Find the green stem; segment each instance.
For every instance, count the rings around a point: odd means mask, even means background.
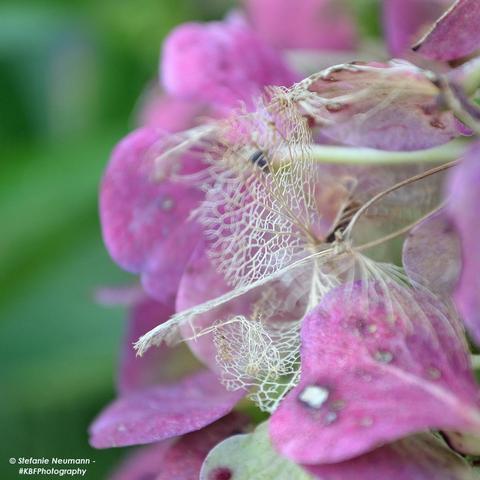
[[[455,140],[441,146],[428,149],[412,151],[387,151],[368,148],[360,148],[339,146],[321,145],[315,145],[311,147],[312,156],[315,162],[320,163],[361,165],[385,165],[429,163],[444,163],[459,158],[467,149],[468,143],[462,140]]]

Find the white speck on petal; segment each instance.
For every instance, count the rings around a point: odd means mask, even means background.
[[[299,395],[298,399],[312,408],[319,409],[325,403],[329,396],[329,391],[325,388],[319,386],[313,385],[309,385]]]

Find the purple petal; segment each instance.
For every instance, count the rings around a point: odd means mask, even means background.
[[[156,348],[152,348],[141,357],[137,356],[132,344],[141,336],[156,326],[166,321],[174,312],[173,308],[149,298],[144,295],[143,299],[139,301],[132,307],[128,324],[128,328],[123,342],[117,384],[120,395],[126,395],[142,389],[177,379],[194,370],[197,366],[193,358],[189,358],[189,351],[181,346],[173,348],[166,345],[161,345]]]
[[[90,444],[96,448],[106,448],[151,443],[198,430],[210,424],[229,413],[244,393],[240,391],[234,392],[227,392],[219,382],[214,374],[209,372],[199,372],[175,384],[153,387],[116,400],[101,413],[90,427]]]
[[[432,29],[414,48],[417,51],[427,57],[432,59],[448,61],[467,56],[480,48],[480,2],[477,0],[457,0],[454,4],[436,23]]]
[[[452,452],[439,440],[431,434],[422,434],[393,443],[356,458],[338,464],[306,466],[307,470],[322,480],[370,480],[374,479],[405,480],[472,480],[476,477],[466,461]]]
[[[122,464],[111,478],[111,480],[172,480],[192,480],[198,478],[201,466],[208,452],[217,444],[231,435],[241,432],[247,421],[245,417],[237,413],[233,413],[203,429],[186,435],[175,441],[167,440],[148,447],[144,447],[135,452]]]
[[[477,342],[480,343],[480,252],[478,241],[480,233],[480,218],[478,210],[480,203],[480,142],[476,142],[459,165],[453,171],[450,177],[448,187],[450,198],[448,209],[451,219],[456,228],[461,240],[463,263],[461,275],[454,294],[455,303],[462,316],[464,321]]]
[[[440,109],[437,102],[440,91],[422,71],[413,65],[402,61],[393,61],[387,64],[349,65],[334,67],[325,71],[308,89],[322,98],[321,107],[317,107],[315,115],[322,133],[330,138],[348,145],[362,146],[394,151],[399,150],[413,150],[427,148],[442,144],[459,135],[458,125],[453,115]]]
[[[157,145],[162,137],[154,128],[141,128],[128,136],[115,148],[103,179],[100,196],[100,213],[104,240],[111,256],[123,268],[131,272],[149,274],[149,281],[145,282],[148,292],[161,301],[169,302],[174,294],[185,265],[200,233],[200,228],[188,220],[191,210],[197,206],[202,197],[201,192],[190,186],[165,180],[152,180],[153,166]],[[202,167],[199,160],[182,156],[180,160],[180,171],[186,173],[198,170]],[[158,284],[151,281],[151,276],[156,272],[169,275],[168,281]],[[177,243],[183,246],[175,251],[175,258],[172,258],[172,245]]]
[[[243,19],[236,17],[222,22],[213,22],[204,24],[194,23],[185,24],[175,29],[165,41],[161,69],[165,88],[170,94],[187,99],[211,103],[228,109],[243,101],[250,105],[252,98],[262,93],[264,85],[290,85],[298,78],[286,65],[278,52],[262,41]]]
[[[424,33],[441,14],[452,4],[452,0],[385,0],[383,3],[383,22],[386,33],[387,41],[391,55],[398,56],[404,54],[419,37],[420,34]]]
[[[403,248],[403,265],[409,277],[428,287],[431,291],[441,294],[448,294],[452,292],[460,274],[461,266],[461,259],[460,242],[451,222],[443,210],[428,217],[411,230],[405,241]]]
[[[271,417],[270,430],[273,442],[281,453],[298,462],[307,464],[330,463],[346,460],[384,444],[430,428],[480,433],[480,412],[477,407],[477,388],[470,369],[470,362],[464,341],[454,320],[450,320],[425,297],[419,294],[415,302],[388,296],[374,285],[355,284],[333,290],[304,320],[302,330],[302,359],[301,382],[288,395]]]
[[[254,28],[269,44],[282,49],[350,50],[355,48],[357,40],[356,29],[353,15],[344,6],[333,0],[303,0],[299,2],[293,2],[289,0],[245,0],[248,15]]]
[[[205,243],[201,242],[197,247],[186,269],[178,290],[176,306],[178,312],[195,306],[228,292],[230,288],[221,274],[217,273],[207,255]],[[246,295],[227,303],[211,311],[197,316],[193,325],[197,332],[211,326],[218,320],[223,320],[235,315],[246,315],[250,313],[252,300],[251,295]],[[206,334],[194,340],[189,340],[188,344],[193,353],[212,370],[219,369],[216,359],[217,352],[213,341],[212,334]],[[191,338],[194,333],[191,326],[187,324],[182,327],[183,338]]]

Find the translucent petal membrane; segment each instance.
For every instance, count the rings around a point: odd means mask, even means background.
[[[208,452],[217,444],[227,437],[240,433],[247,423],[247,419],[241,415],[233,413],[201,430],[185,435],[178,439],[165,441],[146,447],[142,448],[130,455],[112,476],[110,480],[192,480],[198,478],[202,464]]]
[[[480,142],[476,142],[459,165],[452,172],[448,186],[449,199],[448,210],[451,220],[455,226],[461,240],[463,265],[459,281],[454,294],[455,303],[461,314],[464,321],[477,343],[480,343],[480,251],[479,247],[480,223],[480,217],[478,213],[478,207],[480,203]]]
[[[221,22],[213,22],[204,24],[194,23],[184,24],[173,31],[164,44],[161,69],[164,86],[169,93],[181,98],[207,102],[227,109],[237,105],[242,101],[252,106],[252,99],[262,93],[263,87],[267,85],[290,85],[299,77],[286,65],[278,52],[263,41],[251,27],[238,15]]]
[[[445,143],[459,134],[457,124],[452,114],[440,109],[437,102],[440,91],[432,81],[431,74],[407,62],[395,60],[387,64],[348,64],[331,67],[295,85],[290,96],[299,98],[299,104],[318,126],[324,135],[344,144],[369,147],[393,151],[422,149]]]
[[[204,462],[200,474],[200,480],[219,480],[230,479],[239,480],[264,479],[287,480],[307,480],[313,478],[299,466],[285,458],[278,455],[273,449],[268,437],[267,422],[258,426],[253,433],[233,436],[223,441],[210,452]]]
[[[157,325],[166,321],[174,312],[173,308],[149,298],[144,295],[131,309],[127,325],[127,330],[123,341],[117,383],[117,387],[120,395],[126,395],[139,390],[170,381],[173,381],[198,368],[198,364],[183,345],[173,348],[163,345],[151,350],[141,357],[137,356],[132,344],[142,335]]]
[[[411,231],[404,242],[403,251],[403,265],[408,275],[413,279],[426,286],[431,290],[439,294],[450,295],[459,277],[461,266],[461,257],[460,240],[454,229],[453,224],[443,210],[428,217]]]
[[[302,366],[300,384],[289,393],[270,419],[270,434],[277,449],[286,456],[300,463],[312,464],[338,462],[351,458],[410,434],[432,428],[480,433],[480,411],[477,405],[478,391],[470,369],[470,360],[461,331],[453,314],[442,307],[438,300],[421,291],[406,297],[406,290],[386,289],[382,279],[368,285],[360,282],[333,290],[302,322]]]
[[[115,401],[102,412],[90,427],[90,444],[96,448],[106,448],[151,443],[198,430],[212,423],[230,412],[239,399],[243,396],[244,392],[227,392],[219,382],[214,374],[209,372],[199,372],[175,384],[162,385],[143,390],[121,398]]]
[[[158,144],[162,139],[162,135],[154,128],[142,128],[129,135],[115,148],[103,179],[100,194],[100,213],[104,240],[111,256],[119,265],[129,271],[142,274],[147,291],[161,301],[170,302],[174,295],[186,262],[200,234],[200,228],[188,220],[191,210],[197,206],[203,195],[200,191],[186,184],[171,181],[167,179],[159,180],[153,178],[155,158],[158,154]],[[195,157],[178,157],[173,167],[176,172],[187,174],[200,170],[203,164]]]
[[[480,31],[478,27],[480,23],[480,3],[476,0],[457,0],[444,14],[427,34],[414,48],[416,50],[423,55],[429,58],[446,61],[453,60],[470,55],[471,53],[480,48]]]
[[[300,2],[292,2],[288,0],[246,0],[247,13],[255,30],[270,44],[276,47],[284,49],[352,50],[355,46],[357,38],[355,22],[352,13],[341,3],[331,0],[304,0]]]
[[[410,48],[428,28],[431,28],[432,23],[452,4],[453,0],[385,0],[383,3],[383,23],[390,52],[395,56],[401,55],[407,52]]]
[[[447,448],[444,442],[431,434],[421,434],[404,439],[382,447],[356,458],[337,464],[306,466],[307,470],[318,478],[324,480],[369,480],[376,479],[401,480],[474,480],[480,478],[463,458],[457,455]]]

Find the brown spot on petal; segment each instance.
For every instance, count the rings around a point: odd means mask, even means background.
[[[444,130],[446,128],[445,124],[441,122],[441,121],[437,119],[434,119],[430,121],[430,125],[435,128]]]

